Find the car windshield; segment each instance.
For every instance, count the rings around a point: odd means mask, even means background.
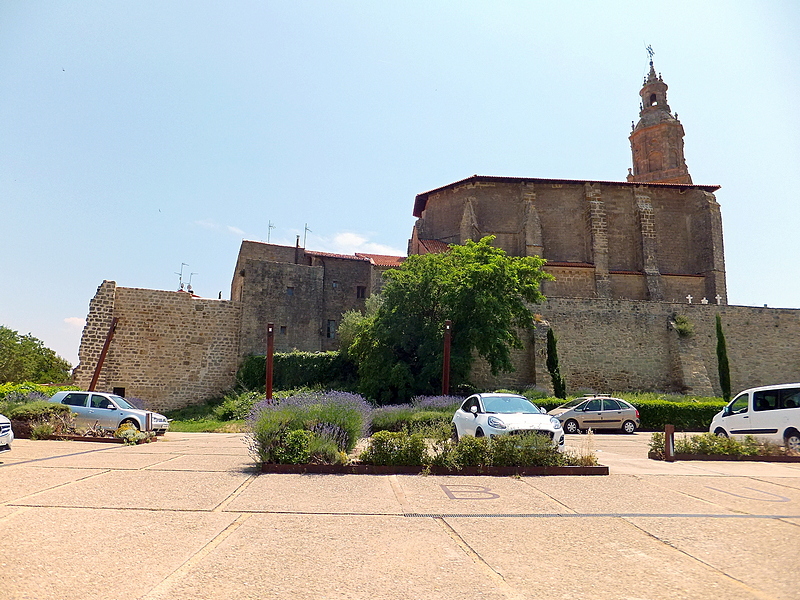
[[[578,398],[570,401],[561,405],[556,408],[573,408],[585,401],[587,399],[584,397],[580,398]]]
[[[120,408],[127,409],[136,409],[136,407],[131,404],[124,398],[120,396],[114,395],[109,396]]]
[[[533,413],[540,413],[540,410],[533,404],[525,398],[513,396],[483,396],[484,407],[487,413],[507,414],[520,413],[530,414]]]

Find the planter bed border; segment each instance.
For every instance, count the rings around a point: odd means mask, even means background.
[[[800,463],[800,456],[779,455],[771,456],[762,456],[758,455],[754,456],[734,455],[716,455],[694,454],[676,453],[674,456],[674,461],[738,461],[761,462]],[[659,460],[664,461],[663,456],[650,452],[647,457],[654,460]]]
[[[62,435],[50,435],[39,438],[40,440],[57,441],[71,441],[90,442],[109,443],[124,444],[125,440],[122,438],[85,436],[61,434]],[[29,435],[16,435],[15,439],[31,439]],[[141,443],[148,443],[157,441],[157,438],[153,438],[148,442],[138,442]]]
[[[569,475],[589,476],[608,475],[610,469],[606,466],[556,466],[534,467],[467,467],[457,470],[440,467],[364,465],[280,464],[273,464],[263,463],[261,467],[261,473],[286,474],[357,474],[380,475],[401,474],[418,475],[423,473],[433,475],[484,476],[541,476],[556,475],[560,476]]]

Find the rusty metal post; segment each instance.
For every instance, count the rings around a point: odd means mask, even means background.
[[[272,399],[273,377],[273,365],[274,343],[274,323],[267,323],[267,338],[266,361],[266,385],[265,389],[266,395],[266,399]]]
[[[664,460],[668,462],[675,462],[675,452],[674,439],[675,429],[674,425],[665,425],[665,439]]]
[[[118,321],[118,317],[113,317],[102,349],[92,378],[87,391],[95,391],[96,386],[99,379],[99,376],[112,340]]]
[[[449,380],[450,374],[450,357],[451,335],[452,324],[450,320],[446,320],[444,327],[444,342],[443,361],[442,384],[442,395],[448,395],[450,386]]]

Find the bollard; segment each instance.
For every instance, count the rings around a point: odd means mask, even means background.
[[[674,439],[675,429],[674,425],[665,425],[665,439],[664,460],[668,462],[675,462],[675,452]]]

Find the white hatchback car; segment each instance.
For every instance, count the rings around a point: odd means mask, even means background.
[[[452,429],[453,439],[457,440],[463,436],[490,437],[511,434],[538,433],[549,437],[556,448],[563,448],[564,436],[561,424],[559,420],[546,414],[523,396],[505,393],[482,393],[469,396],[457,410],[452,420]]]
[[[748,389],[740,393],[721,411],[715,415],[709,428],[709,432],[722,436],[743,437],[749,434],[760,440],[783,446],[792,451],[800,451],[800,383],[768,386]]]
[[[96,425],[104,429],[111,429],[115,430],[124,423],[130,423],[141,431],[154,430],[158,436],[165,433],[169,426],[169,420],[164,416],[158,413],[138,409],[120,396],[106,393],[75,391],[62,391],[56,393],[50,398],[51,402],[67,405],[75,416],[75,423],[80,428],[92,427]]]

